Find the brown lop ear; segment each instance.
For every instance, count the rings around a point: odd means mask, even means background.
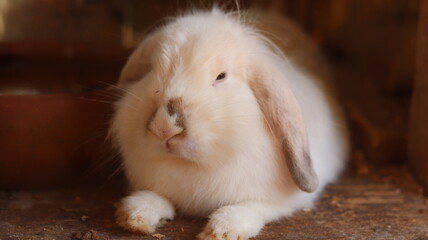
[[[144,39],[134,51],[129,58],[127,62],[121,72],[118,83],[118,87],[124,87],[129,84],[138,81],[152,69],[151,63],[152,57],[153,52],[158,39],[159,38],[158,33],[153,33],[155,34],[150,35]]]
[[[300,107],[293,93],[286,83],[280,81],[285,81],[285,79],[276,79],[272,76],[262,76],[262,73],[253,73],[255,74],[250,81],[250,86],[257,100],[261,110],[264,115],[267,126],[272,133],[277,139],[283,152],[292,177],[296,185],[302,190],[306,192],[311,192],[315,191],[318,185],[318,178],[313,168],[308,145],[307,134]]]

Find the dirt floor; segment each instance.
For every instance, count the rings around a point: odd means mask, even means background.
[[[357,164],[349,167],[358,171],[348,170],[337,183],[329,186],[318,202],[315,208],[301,211],[289,218],[267,225],[256,239],[371,239],[421,240],[428,239],[428,198],[423,196],[422,189],[412,178],[405,167],[399,166],[393,166],[386,168],[375,168],[362,164]],[[167,223],[154,234],[145,236],[128,232],[119,228],[115,223],[114,215],[115,203],[125,194],[124,187],[111,186],[107,184],[101,187],[84,187],[73,189],[34,191],[0,191],[0,240],[19,239],[78,239],[82,240],[109,239],[193,239],[206,223],[206,219],[199,219],[180,216],[172,221]]]

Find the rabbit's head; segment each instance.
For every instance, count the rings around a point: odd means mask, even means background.
[[[112,129],[120,148],[129,154],[135,154],[142,151],[141,162],[146,158],[159,159],[171,159],[209,168],[215,168],[233,161],[237,152],[262,147],[252,144],[251,140],[268,135],[277,146],[278,161],[286,161],[289,170],[297,186],[304,191],[310,192],[315,190],[318,183],[317,177],[312,167],[305,127],[300,109],[284,73],[285,60],[266,39],[249,25],[242,22],[236,15],[224,13],[218,10],[213,10],[209,13],[203,12],[180,17],[154,32],[143,41],[132,55],[122,72],[118,86],[126,91],[125,95],[119,102]]]

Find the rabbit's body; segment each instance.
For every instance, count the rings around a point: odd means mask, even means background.
[[[148,232],[154,231],[160,220],[173,218],[175,208],[186,214],[203,216],[212,212],[207,228],[198,236],[203,239],[243,239],[255,236],[266,223],[290,214],[299,209],[310,206],[326,184],[335,179],[344,165],[347,152],[347,138],[342,117],[337,109],[322,80],[325,76],[314,63],[304,64],[305,57],[299,53],[287,54],[287,47],[293,46],[293,36],[283,43],[288,46],[282,49],[286,59],[255,29],[218,10],[199,12],[180,17],[146,39],[133,55],[123,71],[120,84],[129,91],[118,104],[117,112],[112,125],[112,132],[123,155],[125,171],[135,193],[124,199],[118,213],[118,224],[135,231]],[[288,33],[286,27],[278,32],[271,30],[277,37]],[[297,42],[295,46],[303,48],[312,46]],[[261,23],[258,28],[266,30]]]

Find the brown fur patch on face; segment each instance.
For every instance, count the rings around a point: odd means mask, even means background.
[[[180,98],[173,98],[169,100],[167,104],[167,110],[169,115],[172,116],[178,113],[180,110],[182,106],[182,99]]]
[[[184,110],[182,98],[178,97],[177,98],[173,98],[168,101],[167,106],[167,110],[168,114],[172,117],[172,116],[176,115],[176,125],[183,128],[184,130],[185,126]]]

